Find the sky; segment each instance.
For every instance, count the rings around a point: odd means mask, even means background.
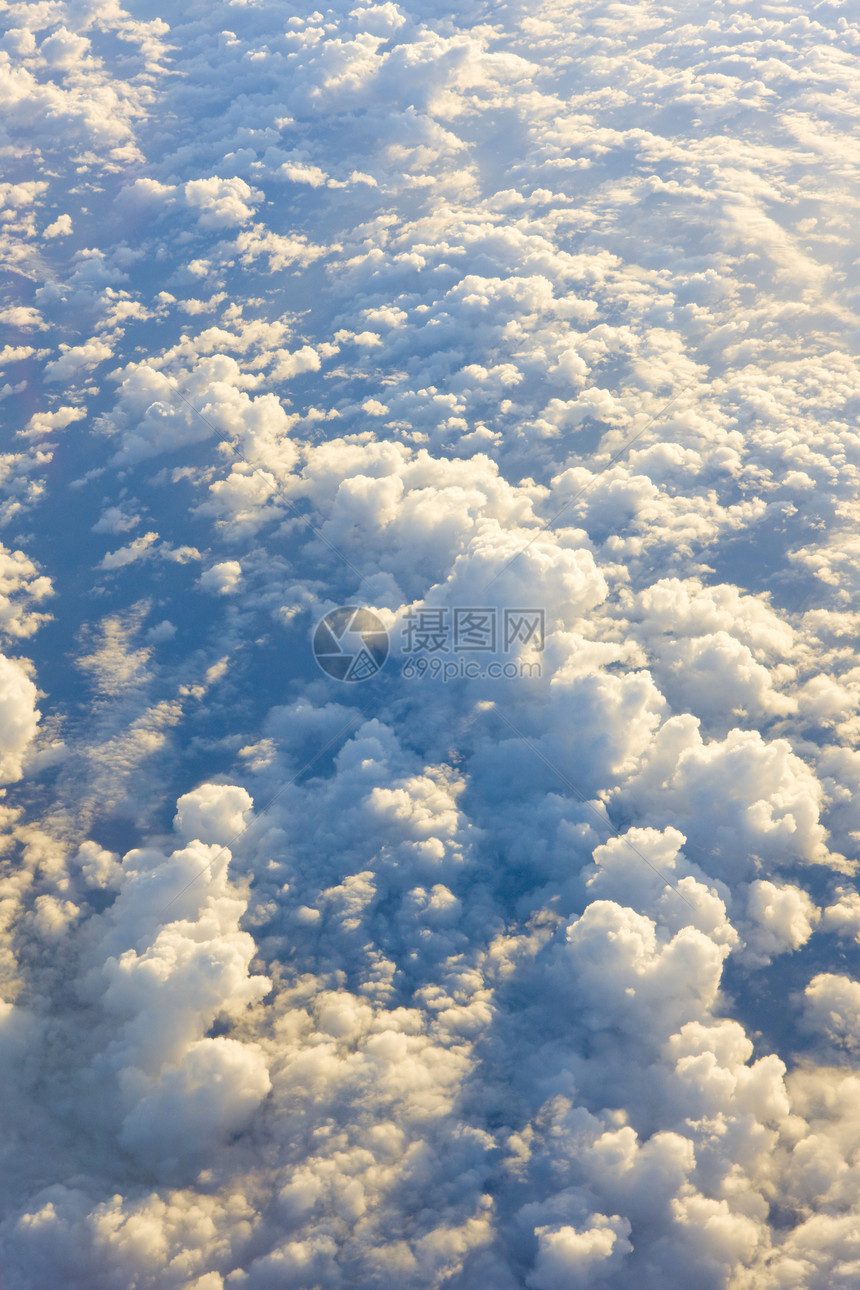
[[[860,573],[859,15],[845,0],[676,3],[581,0],[345,1],[320,11],[283,0],[0,0],[0,323],[0,1290],[847,1290],[860,1284],[860,799]]]

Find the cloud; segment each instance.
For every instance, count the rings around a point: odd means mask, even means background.
[[[228,595],[235,591],[239,585],[242,574],[242,569],[239,561],[223,561],[205,570],[198,581],[203,589],[218,595]]]
[[[2,715],[2,735],[0,739],[0,781],[7,783],[19,780],[23,773],[24,759],[36,736],[40,714],[36,706],[37,696],[36,686],[20,661],[0,655],[0,711]]]
[[[67,214],[62,214],[54,221],[47,225],[44,231],[44,236],[52,239],[58,237],[71,235],[72,231],[72,224],[71,217]]]
[[[101,418],[98,424],[103,433],[120,439],[117,461],[134,462],[204,440],[219,432],[236,434],[241,444],[248,435],[254,441],[258,436],[263,441],[283,438],[290,429],[290,421],[276,397],[269,392],[252,400],[242,387],[253,386],[253,378],[247,378],[234,358],[220,354],[201,358],[192,372],[181,376],[178,382],[154,367],[132,363],[116,376],[120,382],[118,405],[114,412]],[[290,460],[293,454],[290,445],[284,445]]]
[[[37,437],[49,434],[53,431],[65,429],[69,425],[86,417],[86,409],[70,406],[62,406],[52,412],[40,413],[34,413],[30,418],[24,431],[20,432],[28,437]]]
[[[184,187],[185,201],[191,209],[199,211],[198,226],[204,230],[226,228],[246,223],[252,218],[255,209],[251,202],[260,202],[263,194],[253,189],[240,178],[221,179],[216,176],[205,179],[189,180]]]
[[[587,1286],[594,1283],[594,1278],[618,1267],[620,1255],[633,1249],[626,1237],[630,1234],[630,1224],[616,1215],[609,1218],[604,1214],[591,1215],[592,1227],[581,1233],[569,1226],[553,1230],[547,1227],[535,1229],[539,1242],[539,1252],[534,1271],[527,1277],[527,1284],[537,1290],[563,1290],[567,1287]]]
[[[115,534],[129,531],[140,523],[140,518],[125,512],[122,507],[107,507],[97,521],[92,527],[92,531],[98,533],[110,533]]]
[[[266,257],[267,267],[271,273],[293,265],[306,266],[324,255],[324,248],[310,243],[304,235],[283,235],[266,229],[263,224],[256,224],[251,229],[239,233],[236,239],[236,247],[244,265],[249,266],[262,257]]]
[[[30,306],[15,305],[6,307],[0,313],[0,318],[12,327],[45,329],[46,325],[41,318],[39,311]]]
[[[778,886],[768,880],[759,880],[751,884],[748,903],[748,915],[758,925],[747,940],[753,950],[765,955],[800,949],[808,941],[820,916],[819,912],[806,892],[791,885]]]
[[[180,1065],[166,1069],[135,1105],[124,1120],[120,1140],[124,1147],[139,1157],[167,1169],[188,1157],[196,1164],[205,1160],[215,1144],[247,1128],[253,1114],[271,1087],[264,1062],[258,1050],[226,1038],[200,1039],[191,1045]],[[166,1124],[181,1125],[180,1133],[172,1129],[168,1142],[161,1137]]]
[[[79,373],[88,373],[112,355],[113,351],[110,344],[94,338],[81,345],[72,347],[61,345],[61,356],[45,367],[46,380],[54,382],[66,381],[77,377]]]
[[[198,838],[207,842],[225,845],[246,827],[246,814],[251,810],[252,800],[245,790],[237,786],[205,784],[192,792],[184,795],[179,799],[174,824],[179,835],[190,839]]]
[[[10,551],[0,544],[0,632],[14,639],[32,636],[51,616],[33,607],[52,597],[54,592],[51,580],[39,572],[38,567],[20,551]]]
[[[812,979],[804,992],[804,1022],[808,1028],[822,1035],[832,1044],[852,1052],[856,1049],[860,1035],[860,983],[842,974],[830,973],[819,973]]]
[[[144,214],[158,211],[160,206],[169,209],[175,202],[176,185],[162,183],[156,179],[146,176],[139,176],[133,182],[122,187],[115,200],[122,210]]]
[[[124,567],[142,558],[150,552],[154,543],[158,541],[158,534],[154,532],[148,532],[135,539],[129,544],[105,555],[100,563],[99,567],[106,570],[111,570]]]

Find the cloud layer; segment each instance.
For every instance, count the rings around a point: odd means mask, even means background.
[[[632,6],[363,4],[192,4],[179,14],[142,3],[7,3],[0,47],[2,248],[19,288],[3,309],[0,397],[10,430],[0,460],[0,810],[0,1052],[6,1112],[0,1173],[0,1282],[11,1290],[233,1290],[381,1288],[828,1290],[857,1283],[858,813],[857,516],[860,512],[854,139],[859,31],[839,6]],[[504,638],[505,674],[409,670],[409,625],[471,608],[488,616],[543,610],[544,635]],[[313,627],[337,605],[368,605],[388,628],[392,653],[380,674],[356,686],[332,681],[312,661]]]

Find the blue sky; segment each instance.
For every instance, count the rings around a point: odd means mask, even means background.
[[[0,1284],[7,1290],[243,1290],[401,1287],[518,1290],[822,1290],[856,1285],[860,901],[858,869],[858,513],[857,22],[846,4],[768,4],[339,4],[321,11],[263,0],[167,6],[106,0],[0,3],[0,237],[4,258],[0,482],[0,1056],[6,1113],[0,1143]],[[366,607],[389,635],[389,658],[362,681],[336,680],[313,657],[316,624],[342,606]]]

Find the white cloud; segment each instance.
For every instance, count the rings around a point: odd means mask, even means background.
[[[158,210],[160,206],[168,209],[175,203],[176,186],[162,183],[151,177],[141,176],[121,189],[115,200],[121,209],[139,213],[146,213]]]
[[[72,222],[71,217],[67,214],[61,214],[58,218],[47,225],[44,231],[44,236],[51,239],[63,236],[69,236],[72,232]]]
[[[860,1042],[860,983],[845,975],[834,973],[819,973],[811,980],[804,993],[804,1021],[809,1028],[820,1033],[831,1043],[854,1052]]]
[[[239,586],[242,575],[242,567],[238,561],[223,561],[212,566],[200,575],[199,584],[203,589],[217,595],[228,595],[234,592]]]
[[[180,1064],[166,1068],[139,1099],[124,1120],[120,1138],[123,1147],[142,1159],[169,1171],[174,1162],[198,1164],[206,1159],[214,1145],[246,1129],[255,1111],[272,1086],[259,1049],[226,1038],[204,1039],[191,1043]],[[173,1126],[166,1137],[164,1130],[167,1125]]]
[[[303,162],[295,161],[282,163],[277,174],[285,179],[298,184],[307,184],[314,188],[319,187],[327,182],[329,178],[323,170],[316,166],[310,165]]]
[[[779,886],[767,880],[758,880],[751,885],[748,898],[748,915],[756,926],[747,939],[753,951],[763,955],[767,961],[770,955],[799,949],[808,941],[819,918],[819,911],[805,891],[792,885]]]
[[[198,219],[199,227],[204,230],[226,228],[247,223],[253,216],[255,207],[252,203],[260,202],[263,194],[253,189],[240,178],[221,179],[215,176],[206,179],[190,180],[184,186],[185,200],[189,207],[200,212]]]
[[[632,1249],[628,1237],[631,1229],[629,1222],[616,1215],[611,1217],[601,1214],[589,1216],[593,1226],[581,1232],[570,1226],[558,1228],[540,1227],[535,1230],[540,1246],[534,1271],[527,1276],[527,1284],[535,1290],[564,1290],[593,1285],[594,1279],[618,1268],[621,1256]]]
[[[249,266],[262,257],[266,257],[269,272],[275,272],[294,265],[306,266],[325,254],[324,248],[309,242],[304,235],[283,235],[267,230],[263,224],[256,224],[250,229],[239,233],[236,239],[236,248],[244,265]]]
[[[349,16],[354,19],[361,29],[375,34],[388,36],[403,26],[406,20],[399,7],[389,0],[384,3],[359,6],[350,12]]]
[[[135,539],[129,544],[106,554],[100,563],[99,567],[106,570],[112,570],[124,567],[150,554],[154,543],[158,542],[158,536],[156,532],[151,531]]]
[[[0,544],[0,632],[14,639],[32,636],[50,616],[35,608],[55,593],[50,579],[40,573],[36,565],[19,550],[10,551]]]
[[[36,706],[37,698],[36,686],[20,661],[0,655],[0,712],[2,716],[0,740],[0,782],[9,783],[20,779],[23,773],[23,762],[30,747],[35,739],[41,714]]]
[[[48,364],[45,370],[46,381],[63,382],[77,377],[82,373],[88,373],[114,354],[110,344],[98,339],[94,338],[82,345],[74,346],[60,345],[61,354],[59,358]]]
[[[0,310],[0,320],[13,327],[45,329],[46,325],[43,321],[38,310],[30,306],[15,305]]]
[[[98,520],[92,527],[92,531],[98,533],[109,533],[114,534],[126,532],[140,524],[140,518],[128,513],[121,507],[110,506],[105,508]]]
[[[239,786],[211,784],[203,784],[191,793],[183,795],[178,801],[174,827],[180,835],[188,839],[198,838],[209,843],[225,845],[246,827],[246,816],[252,805],[252,800],[247,792]]]
[[[86,417],[86,409],[80,407],[66,406],[61,406],[53,412],[35,413],[31,416],[24,431],[20,432],[28,437],[38,437],[49,434],[53,431],[65,429],[69,425]]]

